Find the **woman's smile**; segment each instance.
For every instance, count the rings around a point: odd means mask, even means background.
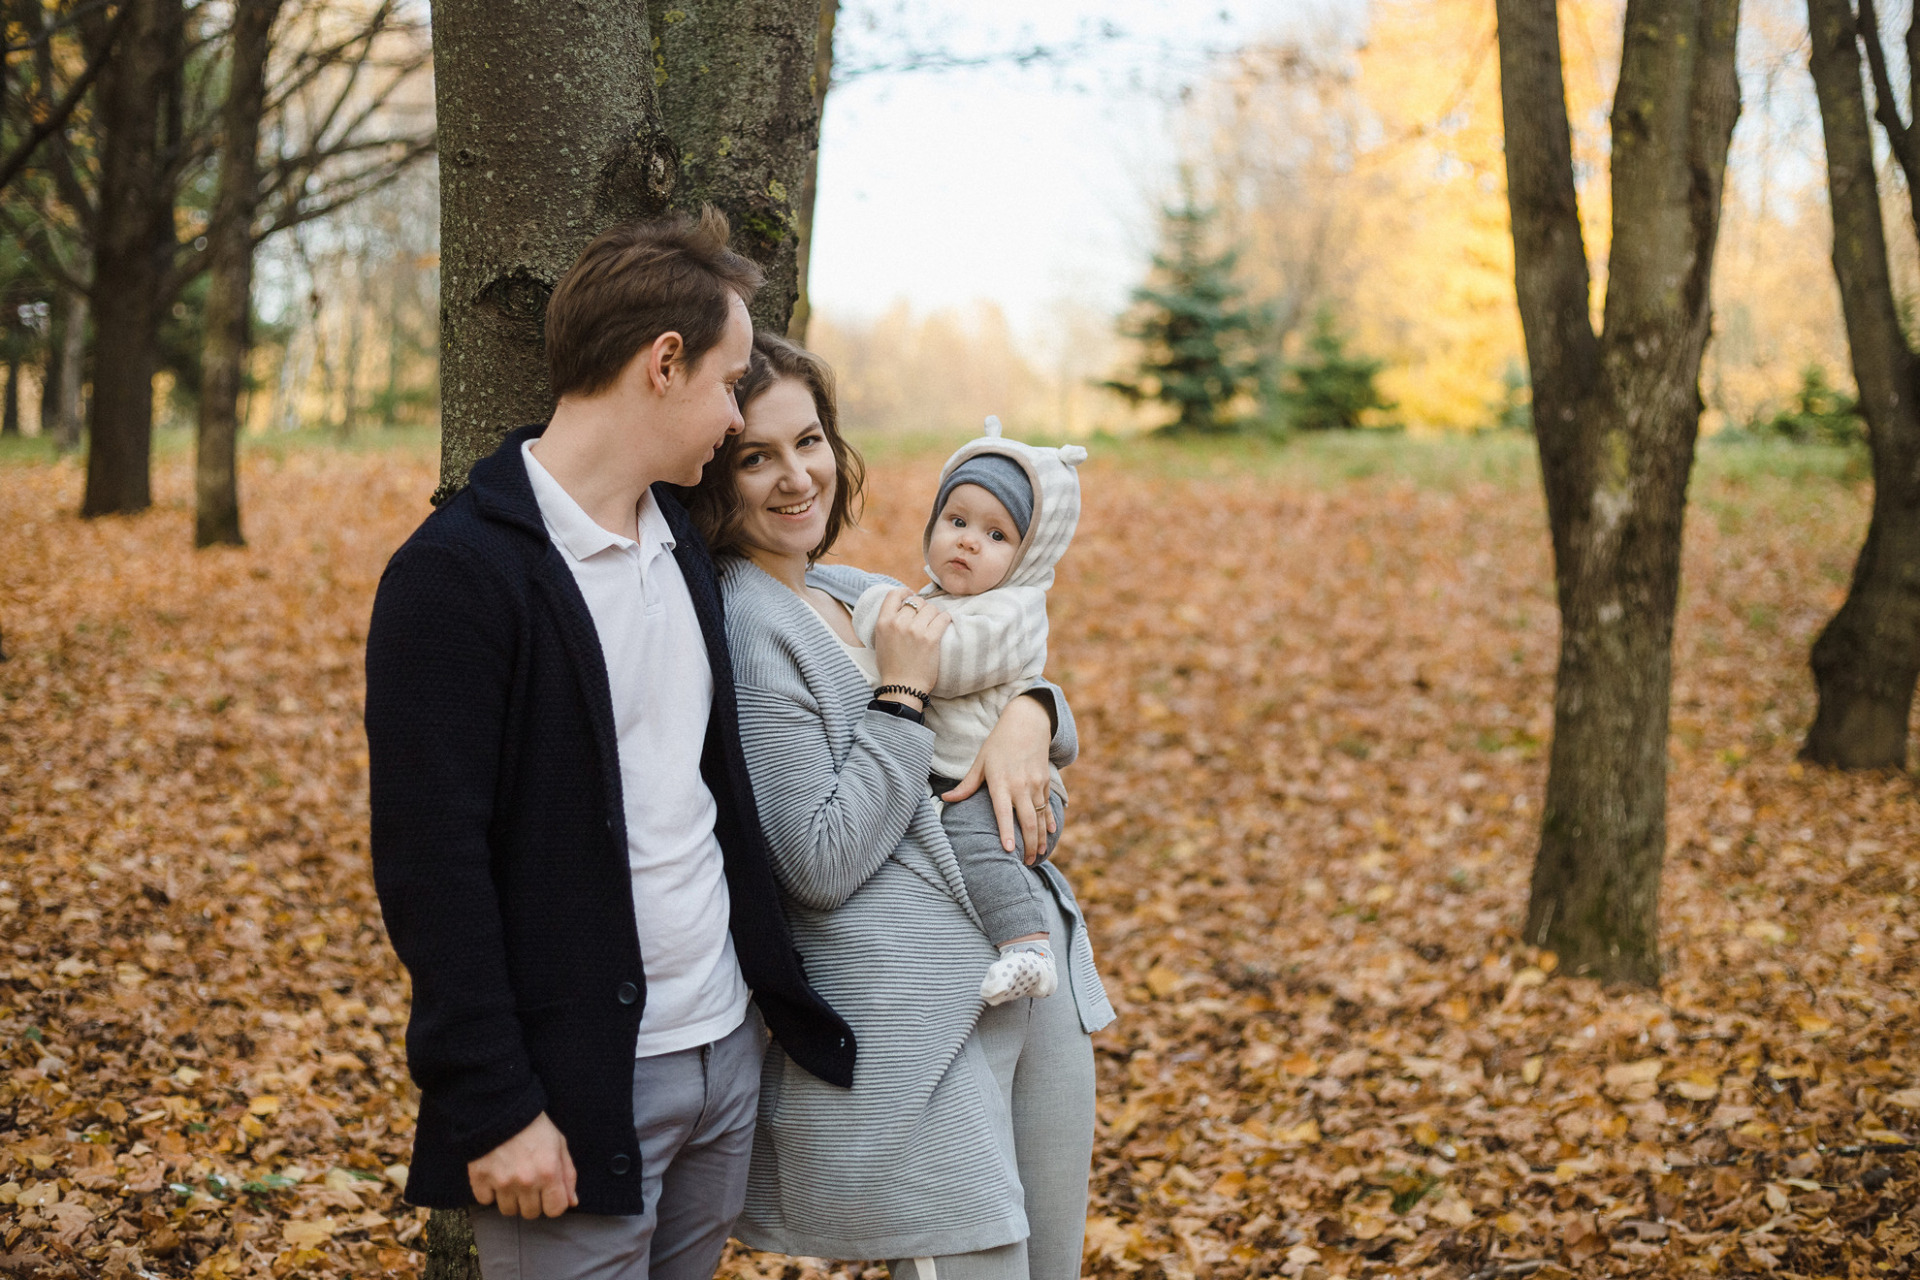
[[[752,400],[733,464],[736,488],[745,506],[740,534],[743,544],[764,554],[802,561],[824,536],[837,485],[835,460],[809,388],[797,378],[781,378]]]

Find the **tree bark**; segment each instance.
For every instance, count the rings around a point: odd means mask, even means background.
[[[809,153],[796,210],[798,235],[795,272],[797,296],[787,330],[787,337],[804,346],[811,317],[809,277],[818,176],[821,131],[824,121],[824,105],[830,88],[833,59],[833,40],[839,0],[819,0],[819,20],[816,39],[814,74],[812,84],[816,124],[814,145]]]
[[[20,436],[21,432],[20,413],[19,376],[20,359],[10,352],[6,358],[6,373],[3,405],[0,405],[0,435]]]
[[[660,115],[646,10],[617,0],[582,0],[555,7],[529,0],[437,0],[432,18],[441,171],[441,471],[436,503],[464,486],[469,469],[513,428],[549,417],[552,401],[544,360],[544,310],[552,290],[590,240],[609,225],[661,215],[669,209],[679,162]],[[426,1280],[478,1280],[478,1265],[466,1212],[435,1210],[427,1230]]]
[[[86,295],[76,290],[62,289],[57,296],[56,305],[61,314],[59,377],[55,391],[53,429],[59,450],[63,453],[76,452],[81,444],[85,413],[86,352],[89,305]]]
[[[1833,265],[1840,290],[1861,414],[1867,421],[1874,476],[1874,498],[1868,532],[1855,566],[1849,594],[1811,649],[1819,706],[1800,755],[1814,763],[1848,769],[1906,767],[1911,708],[1920,668],[1920,399],[1920,366],[1904,335],[1893,290],[1857,41],[1864,38],[1877,56],[1880,33],[1865,9],[1858,24],[1850,0],[1809,0],[1810,62],[1820,104],[1833,224]],[[1913,153],[1893,131],[1902,129],[1890,93],[1876,105],[1904,169]]]
[[[83,516],[138,512],[151,504],[152,386],[163,290],[174,244],[173,203],[165,141],[178,130],[175,78],[179,75],[184,28],[182,0],[127,0],[134,10],[115,54],[101,77],[97,123],[103,139],[93,290],[97,349],[112,354],[95,371]]]
[[[426,1257],[423,1280],[483,1280],[468,1215],[465,1210],[432,1210],[425,1233]]]
[[[196,547],[243,544],[237,484],[239,405],[250,350],[251,282],[254,207],[259,178],[258,149],[271,30],[284,0],[237,0],[228,39],[230,61],[227,93],[223,103],[218,185],[208,234],[210,263],[196,441]]]
[[[1658,889],[1665,842],[1665,790],[1673,628],[1686,491],[1698,428],[1700,359],[1710,328],[1710,275],[1730,136],[1740,106],[1734,60],[1739,0],[1628,0],[1620,79],[1612,116],[1612,244],[1602,330],[1593,333],[1588,300],[1590,280],[1579,224],[1554,0],[1497,0],[1498,34],[1517,290],[1529,360],[1562,626],[1548,782],[1526,926],[1527,940],[1556,952],[1569,972],[1650,984],[1659,980]]]
[[[680,0],[647,0],[657,54],[655,66],[666,127],[680,154],[680,177],[673,203],[689,210],[709,201],[726,213],[732,225],[734,247],[758,262],[768,278],[751,309],[756,326],[785,334],[798,293],[799,200],[814,165],[821,87],[815,62],[823,0],[710,0],[692,5]]]
[[[518,424],[545,420],[553,409],[543,353],[544,308],[553,288],[593,236],[609,226],[711,201],[729,213],[736,247],[759,262],[769,279],[754,307],[755,323],[784,332],[795,294],[796,224],[791,193],[798,190],[815,135],[816,111],[811,76],[819,0],[717,0],[674,7],[586,0],[555,7],[524,0],[438,0],[433,27],[441,184],[441,469],[436,502],[463,487],[469,469]],[[478,1280],[469,1227],[461,1211],[434,1211],[428,1228],[427,1280]],[[650,17],[664,34],[654,42]]]
[[[679,164],[658,112],[646,12],[640,5],[590,0],[555,6],[528,0],[441,0],[435,5],[433,30],[441,171],[442,338],[442,498],[462,485],[469,468],[515,426],[548,418],[552,407],[543,354],[544,307],[553,288],[594,234],[621,221],[657,216],[667,210]]]

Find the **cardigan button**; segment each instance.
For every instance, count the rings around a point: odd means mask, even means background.
[[[631,1167],[630,1158],[624,1154],[616,1154],[611,1158],[609,1167],[612,1174],[616,1176],[622,1176],[628,1173]]]
[[[639,994],[636,984],[629,982],[622,982],[617,989],[616,995],[619,1002],[623,1005],[632,1005],[637,1001]]]

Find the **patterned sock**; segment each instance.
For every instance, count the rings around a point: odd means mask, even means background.
[[[1058,981],[1054,958],[1048,943],[1041,941],[1025,941],[1002,945],[1000,958],[989,967],[979,992],[989,1005],[999,1005],[1023,997],[1044,998],[1056,992]]]

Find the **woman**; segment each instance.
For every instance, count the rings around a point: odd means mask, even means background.
[[[871,651],[859,645],[849,607],[878,577],[848,567],[815,565],[851,518],[862,478],[859,458],[838,433],[829,370],[816,358],[778,337],[757,336],[753,367],[737,389],[745,427],[709,465],[689,504],[720,560],[747,765],[797,943],[813,985],[853,1027],[859,1042],[853,1089],[843,1091],[807,1075],[774,1046],[767,1057],[747,1207],[735,1234],[750,1246],[801,1255],[883,1259],[910,1280],[1062,1280],[1079,1275],[1093,1125],[1092,1032],[1112,1019],[1071,890],[1055,867],[1041,861],[1052,934],[1068,958],[1058,994],[983,1010],[979,976],[997,956],[968,898],[927,784],[934,735],[918,722],[919,698],[888,686],[929,689],[937,676],[942,613],[908,606],[904,587],[890,596]],[[1039,848],[1061,815],[1047,807],[1047,687],[1011,703],[974,769],[1021,819],[1026,848]],[[1060,702],[1052,759],[1069,764],[1076,748],[1070,714]]]

